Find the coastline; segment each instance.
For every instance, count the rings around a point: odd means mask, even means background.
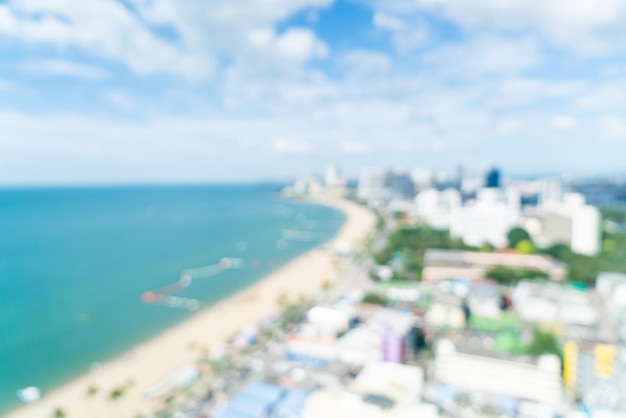
[[[108,362],[98,369],[87,373],[52,391],[36,404],[23,406],[7,413],[6,418],[34,418],[51,416],[56,408],[62,408],[68,417],[115,416],[119,418],[134,417],[138,414],[150,412],[152,402],[143,396],[149,389],[165,379],[167,375],[183,367],[194,364],[200,353],[201,347],[215,348],[244,328],[255,324],[277,311],[276,300],[283,293],[292,298],[317,292],[324,280],[333,280],[339,274],[332,248],[337,242],[349,242],[357,249],[375,226],[375,216],[367,209],[343,199],[331,197],[323,197],[313,201],[342,211],[346,216],[346,222],[331,240],[295,259],[251,286],[209,308],[204,310],[161,334],[135,347],[131,351]],[[115,406],[108,398],[108,393],[128,382],[132,384],[121,399],[115,401]],[[94,402],[103,404],[101,410],[107,408],[110,414],[94,414]],[[98,387],[99,392],[90,399],[87,394],[89,386]]]

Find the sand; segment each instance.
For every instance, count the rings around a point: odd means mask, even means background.
[[[282,292],[292,298],[319,292],[323,281],[336,279],[339,273],[333,246],[340,242],[348,242],[358,249],[374,228],[375,216],[368,210],[352,202],[332,197],[322,197],[318,201],[341,210],[346,214],[347,220],[337,235],[329,242],[303,255],[252,286],[210,308],[199,312],[188,320],[166,331],[162,334],[136,347],[129,352],[76,379],[48,394],[36,404],[24,406],[8,414],[7,418],[51,418],[56,408],[61,408],[68,418],[133,418],[154,408],[154,401],[146,398],[146,392],[163,382],[174,372],[195,363],[199,356],[200,347],[215,348],[246,327],[253,326],[266,317],[277,312],[277,298]],[[112,401],[108,398],[111,391],[130,381],[134,382],[119,400]],[[86,394],[90,386],[98,388],[98,393],[91,397]]]

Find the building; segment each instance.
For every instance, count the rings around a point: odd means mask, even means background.
[[[530,323],[557,323],[570,326],[594,327],[598,321],[599,315],[588,293],[563,283],[523,281],[516,286],[513,292],[513,302],[520,319]]]
[[[400,171],[387,172],[385,186],[392,198],[404,200],[412,200],[415,196],[415,185],[411,176],[408,172]]]
[[[433,174],[430,170],[420,169],[416,169],[411,172],[411,177],[415,186],[417,190],[425,190],[430,189],[433,185],[434,181],[433,180]]]
[[[561,379],[561,363],[558,357],[553,355],[542,355],[536,361],[498,358],[474,350],[459,348],[450,340],[440,340],[436,350],[435,373],[438,382],[469,391],[497,395],[506,395],[521,399],[556,405],[560,404],[563,399]]]
[[[462,279],[473,281],[484,278],[487,271],[495,266],[501,266],[513,269],[531,269],[546,272],[552,279],[559,280],[565,278],[567,270],[564,264],[546,256],[538,255],[528,255],[513,253],[489,253],[449,250],[426,250],[424,258],[423,280],[429,282],[438,282],[443,280]]]
[[[371,200],[382,199],[386,198],[387,193],[386,184],[387,174],[384,169],[373,168],[364,170],[361,172],[358,184],[358,196],[362,199]]]
[[[485,187],[488,188],[500,188],[501,186],[501,173],[499,169],[494,167],[489,170],[486,174],[485,179]]]
[[[542,234],[546,242],[553,243],[562,243],[568,245],[576,253],[589,256],[596,256],[600,250],[600,228],[601,216],[598,209],[585,203],[584,195],[570,193],[565,195],[562,201],[547,200],[542,206],[543,216],[543,229]]]
[[[514,189],[505,190],[501,189],[484,188],[477,191],[476,200],[469,205],[452,209],[450,217],[450,233],[452,237],[459,238],[468,245],[480,246],[486,243],[500,248],[507,246],[507,235],[509,231],[520,223],[520,216],[521,204],[519,192]]]
[[[449,229],[451,213],[462,206],[462,199],[458,190],[452,189],[447,189],[443,191],[439,191],[435,189],[428,189],[421,192],[416,196],[414,208],[416,215],[422,220],[434,228],[439,229]]]
[[[585,340],[570,340],[564,346],[564,383],[567,390],[571,393],[582,397],[588,409],[626,410],[626,390],[623,358],[626,352],[615,345],[601,341]]]
[[[563,185],[560,179],[556,178],[550,178],[539,181],[539,192],[538,201],[540,208],[547,204],[551,202],[562,202],[564,195],[564,190]]]
[[[335,189],[335,190],[344,188],[346,185],[346,181],[342,176],[340,171],[337,167],[333,165],[329,165],[326,169],[324,175],[324,184],[326,188],[331,189]]]

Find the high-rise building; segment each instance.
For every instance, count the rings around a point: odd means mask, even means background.
[[[372,168],[364,170],[361,172],[358,184],[358,196],[363,199],[380,199],[386,197],[386,172],[384,169]]]
[[[499,169],[494,167],[487,172],[485,178],[485,187],[490,188],[497,188],[501,187],[501,173]]]
[[[392,197],[405,200],[412,200],[415,196],[415,185],[411,176],[408,172],[401,171],[387,172],[385,185]]]
[[[540,181],[539,189],[539,205],[543,206],[551,202],[561,202],[563,199],[563,186],[561,180],[557,178],[551,178]]]
[[[542,205],[543,213],[544,233],[550,242],[568,244],[574,253],[592,256],[596,255],[600,250],[600,229],[601,217],[597,207],[586,205],[583,195],[570,193],[565,195],[562,201],[548,200]]]

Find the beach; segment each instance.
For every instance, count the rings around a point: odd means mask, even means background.
[[[293,299],[302,295],[310,295],[319,291],[323,282],[335,279],[339,273],[333,249],[338,242],[349,242],[355,248],[359,248],[372,231],[375,224],[375,216],[367,209],[349,201],[332,197],[322,197],[315,201],[339,209],[346,214],[346,222],[336,236],[329,242],[301,256],[250,287],[215,305],[199,312],[191,318],[92,371],[47,394],[36,404],[24,406],[7,414],[8,418],[40,418],[51,417],[57,408],[62,409],[67,417],[90,417],[94,416],[124,418],[150,412],[153,404],[146,396],[146,392],[155,387],[174,372],[187,366],[194,365],[203,347],[214,349],[246,327],[257,325],[261,320],[277,312],[277,299],[282,293]],[[125,385],[132,382],[122,397],[114,402],[108,399],[111,391]],[[87,392],[90,387],[97,388],[97,393],[90,397]]]

